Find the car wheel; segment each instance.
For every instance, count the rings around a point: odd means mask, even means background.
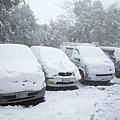
[[[81,76],[80,83],[85,84],[86,83],[83,71],[81,70],[79,70]]]

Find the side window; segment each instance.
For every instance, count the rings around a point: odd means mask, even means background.
[[[66,48],[65,52],[68,57],[72,57],[72,55],[73,49],[71,48]]]
[[[78,50],[76,49],[74,49],[73,52],[73,59],[75,56],[79,56],[80,55]]]
[[[109,58],[109,51],[103,50],[103,51]]]
[[[109,51],[105,50],[103,50],[104,52],[108,57],[110,59],[114,62],[116,61],[116,58],[114,54],[114,51],[110,51],[109,49]]]

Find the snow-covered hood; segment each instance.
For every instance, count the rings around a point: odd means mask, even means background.
[[[25,61],[27,62],[16,62],[12,63],[14,62],[4,63],[0,63],[0,93],[4,93],[17,92],[27,90],[33,90],[33,91],[37,90],[41,90],[44,86],[45,85],[44,82],[44,73],[42,71],[41,67],[37,61],[36,62],[34,61],[29,61],[31,62]]]
[[[46,73],[46,77],[53,77],[54,75],[58,75],[58,73],[63,72],[70,72],[75,74],[76,79],[80,79],[81,77],[79,73],[79,71],[77,67],[71,62],[48,62],[50,63],[46,62],[42,62],[42,66],[45,73]]]
[[[114,67],[114,65],[112,61],[108,59],[103,59],[97,58],[99,59],[95,58],[85,58],[84,61],[87,66],[89,66],[96,67],[94,66],[98,67],[101,66],[99,67],[104,66],[109,66]]]

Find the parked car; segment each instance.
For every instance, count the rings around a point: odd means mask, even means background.
[[[39,99],[43,99],[45,94],[45,87],[46,87],[44,74],[42,70],[41,66],[38,62],[36,58],[30,48],[24,45],[14,44],[0,44],[0,105],[11,104],[20,104],[24,102],[28,102],[32,102],[33,100],[38,102]],[[33,103],[29,103],[31,104]]]
[[[45,73],[46,83],[48,87],[64,87],[73,86],[77,86],[81,77],[79,73],[78,68],[73,64],[62,50],[56,48],[41,46],[32,46],[31,49],[35,55],[37,59],[42,66],[44,73]]]
[[[100,47],[108,57],[114,64],[115,68],[115,76],[118,78],[120,78],[120,48],[116,47],[115,47],[101,46]]]
[[[93,45],[86,43],[78,43],[64,42],[60,47],[66,54],[73,63],[77,66],[82,77],[81,82],[97,81],[106,83],[113,79],[115,70],[114,67],[114,65],[111,60],[108,59],[108,58],[103,51],[99,48]]]

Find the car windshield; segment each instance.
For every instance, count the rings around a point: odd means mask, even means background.
[[[1,62],[6,61],[10,62],[11,60],[12,62],[19,61],[26,61],[27,60],[28,61],[35,60],[35,57],[32,52],[27,46],[14,44],[0,44],[0,60]]]
[[[82,46],[78,47],[80,54],[81,55],[85,58],[106,58],[106,55],[105,54],[100,48],[92,46]]]
[[[63,51],[59,49],[48,47],[41,47],[40,49],[40,53],[41,59],[42,61],[46,61],[47,63],[47,61],[56,62],[68,62],[69,60],[69,59]]]

